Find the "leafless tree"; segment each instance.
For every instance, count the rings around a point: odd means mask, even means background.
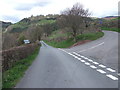
[[[52,31],[52,28],[50,24],[46,24],[42,26],[45,34],[45,37],[50,35]]]
[[[74,39],[75,42],[76,40],[76,36],[79,31],[80,31],[82,35],[83,29],[80,28],[85,27],[85,24],[87,19],[85,19],[89,16],[90,16],[89,10],[88,9],[84,9],[83,7],[84,6],[79,3],[75,3],[77,4],[74,4],[72,8],[69,8],[63,11],[61,14],[60,18],[58,19],[58,23],[63,27],[69,27],[67,28],[71,29],[71,33]]]
[[[38,40],[40,41],[43,33],[43,30],[41,26],[37,25],[31,25],[28,29],[26,33],[26,37],[32,42],[34,42]]]

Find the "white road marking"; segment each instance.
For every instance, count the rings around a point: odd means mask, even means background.
[[[81,58],[78,58],[78,60],[81,60]]]
[[[97,69],[97,71],[103,74],[107,73],[106,72],[100,69]]]
[[[76,53],[77,52],[73,52],[74,54],[81,57],[81,55]]]
[[[71,53],[67,53],[70,55],[71,55]]]
[[[83,58],[84,58],[84,56],[80,56]]]
[[[110,68],[107,68],[107,70],[112,72],[116,72],[116,71]]]
[[[89,59],[86,57],[84,57],[84,59]]]
[[[69,53],[68,54],[72,56],[74,55],[70,53]]]
[[[95,69],[98,68],[93,65],[89,66],[94,69]]]
[[[78,59],[80,58],[76,56],[75,58]]]
[[[113,80],[118,80],[118,78],[114,76],[109,74],[110,75],[105,75],[108,77],[112,79]]]
[[[78,53],[81,52],[87,51],[87,50],[95,48],[105,43],[103,42],[90,48],[79,51]]]
[[[87,50],[86,49],[84,50],[79,51],[79,52],[83,52]]]
[[[120,73],[118,73],[118,76],[120,76]]]
[[[93,62],[93,60],[89,59],[88,60],[88,61]]]
[[[73,52],[74,54],[83,58],[88,60],[88,61],[92,62],[94,61],[90,59],[79,54],[75,52]]]
[[[67,53],[70,55],[79,60],[80,60],[82,59],[70,53]]]
[[[74,55],[72,56],[77,59],[78,57]]]
[[[84,64],[89,65],[91,64],[87,62]]]
[[[67,53],[68,53],[68,52],[62,49],[58,49],[63,51]]]
[[[95,48],[105,43],[103,42],[99,44],[90,48],[91,49]]]
[[[94,61],[88,58],[78,54],[76,52],[72,52],[78,56],[72,55],[74,54],[69,53],[66,51],[62,49],[58,48],[58,49],[63,51],[77,59],[81,61],[82,62],[83,62],[87,65],[90,65],[90,67],[94,69],[98,68],[97,67],[93,65],[91,65],[89,64],[91,63],[89,63],[84,60],[80,60],[82,59],[76,56],[84,57],[82,58],[86,59],[91,62],[95,64],[100,64],[96,62],[92,62]],[[113,72],[117,72],[116,71],[110,68],[106,68],[107,67],[101,64],[99,66],[103,68],[105,68],[109,71]],[[118,78],[114,76],[109,74],[110,75],[105,75],[108,77],[112,79],[113,80],[118,80]],[[107,73],[106,72],[100,69],[97,69],[97,71],[103,74]],[[120,76],[120,73],[116,74],[119,76]],[[104,44],[102,43],[98,45]]]
[[[81,60],[81,62],[86,62],[83,60]]]
[[[107,67],[101,64],[99,66],[103,68],[105,68]]]
[[[93,63],[97,65],[100,63],[94,62]]]
[[[71,56],[76,57],[78,57],[72,54],[70,54]]]

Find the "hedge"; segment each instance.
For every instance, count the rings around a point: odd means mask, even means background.
[[[17,63],[17,61],[25,58],[30,55],[31,55],[38,46],[38,44],[29,44],[27,45],[15,47],[7,50],[2,51],[2,70],[3,72],[7,70],[13,66],[16,61]]]

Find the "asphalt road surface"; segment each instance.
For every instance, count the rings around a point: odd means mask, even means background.
[[[54,48],[41,41],[42,46],[41,46],[39,54],[36,59],[30,67],[26,72],[24,76],[21,80],[16,86],[16,88],[118,88],[118,43],[118,33],[109,31],[104,31],[105,35],[101,38],[97,40],[78,46],[68,49],[64,49]]]

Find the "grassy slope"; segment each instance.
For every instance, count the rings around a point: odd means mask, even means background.
[[[100,29],[110,31],[120,32],[120,28],[111,28],[103,27]]]
[[[10,31],[11,33],[16,32],[21,32],[25,30],[27,30],[28,27],[32,24],[34,23],[32,22],[30,22],[30,24],[26,22],[21,22],[23,21],[16,23],[12,25],[12,29]],[[54,23],[56,20],[49,20],[43,19],[39,21],[37,21],[33,24],[37,24],[41,25]]]
[[[57,20],[48,20],[44,19],[38,22],[40,24],[38,25],[50,24],[55,22]]]
[[[103,30],[112,31],[119,32],[120,34],[120,28],[115,27],[117,28],[114,27],[112,28],[105,27],[100,28]],[[108,20],[109,21],[120,20],[120,17],[116,18]]]
[[[50,42],[46,40],[44,40],[47,44],[57,48],[67,48],[71,46],[75,43],[73,40],[73,38],[69,38],[71,39],[60,41],[62,42],[50,41]],[[77,36],[77,40],[78,42],[84,40],[95,40],[103,36],[105,34],[102,32],[99,32],[95,33],[89,33],[81,35],[79,35]],[[50,37],[52,37],[51,35]],[[57,34],[56,35],[57,37]],[[63,35],[64,35],[64,34],[63,33]]]
[[[52,34],[47,38],[52,39],[60,37],[67,37],[68,33],[62,33],[58,30],[54,31],[52,33]]]
[[[8,70],[3,73],[3,81],[2,79],[3,84],[3,88],[10,88],[15,86],[16,84],[24,74],[24,73],[32,63],[34,59],[35,59],[38,54],[39,50],[39,48],[37,48],[33,54],[22,60],[20,60],[17,62],[16,63],[12,68]]]

